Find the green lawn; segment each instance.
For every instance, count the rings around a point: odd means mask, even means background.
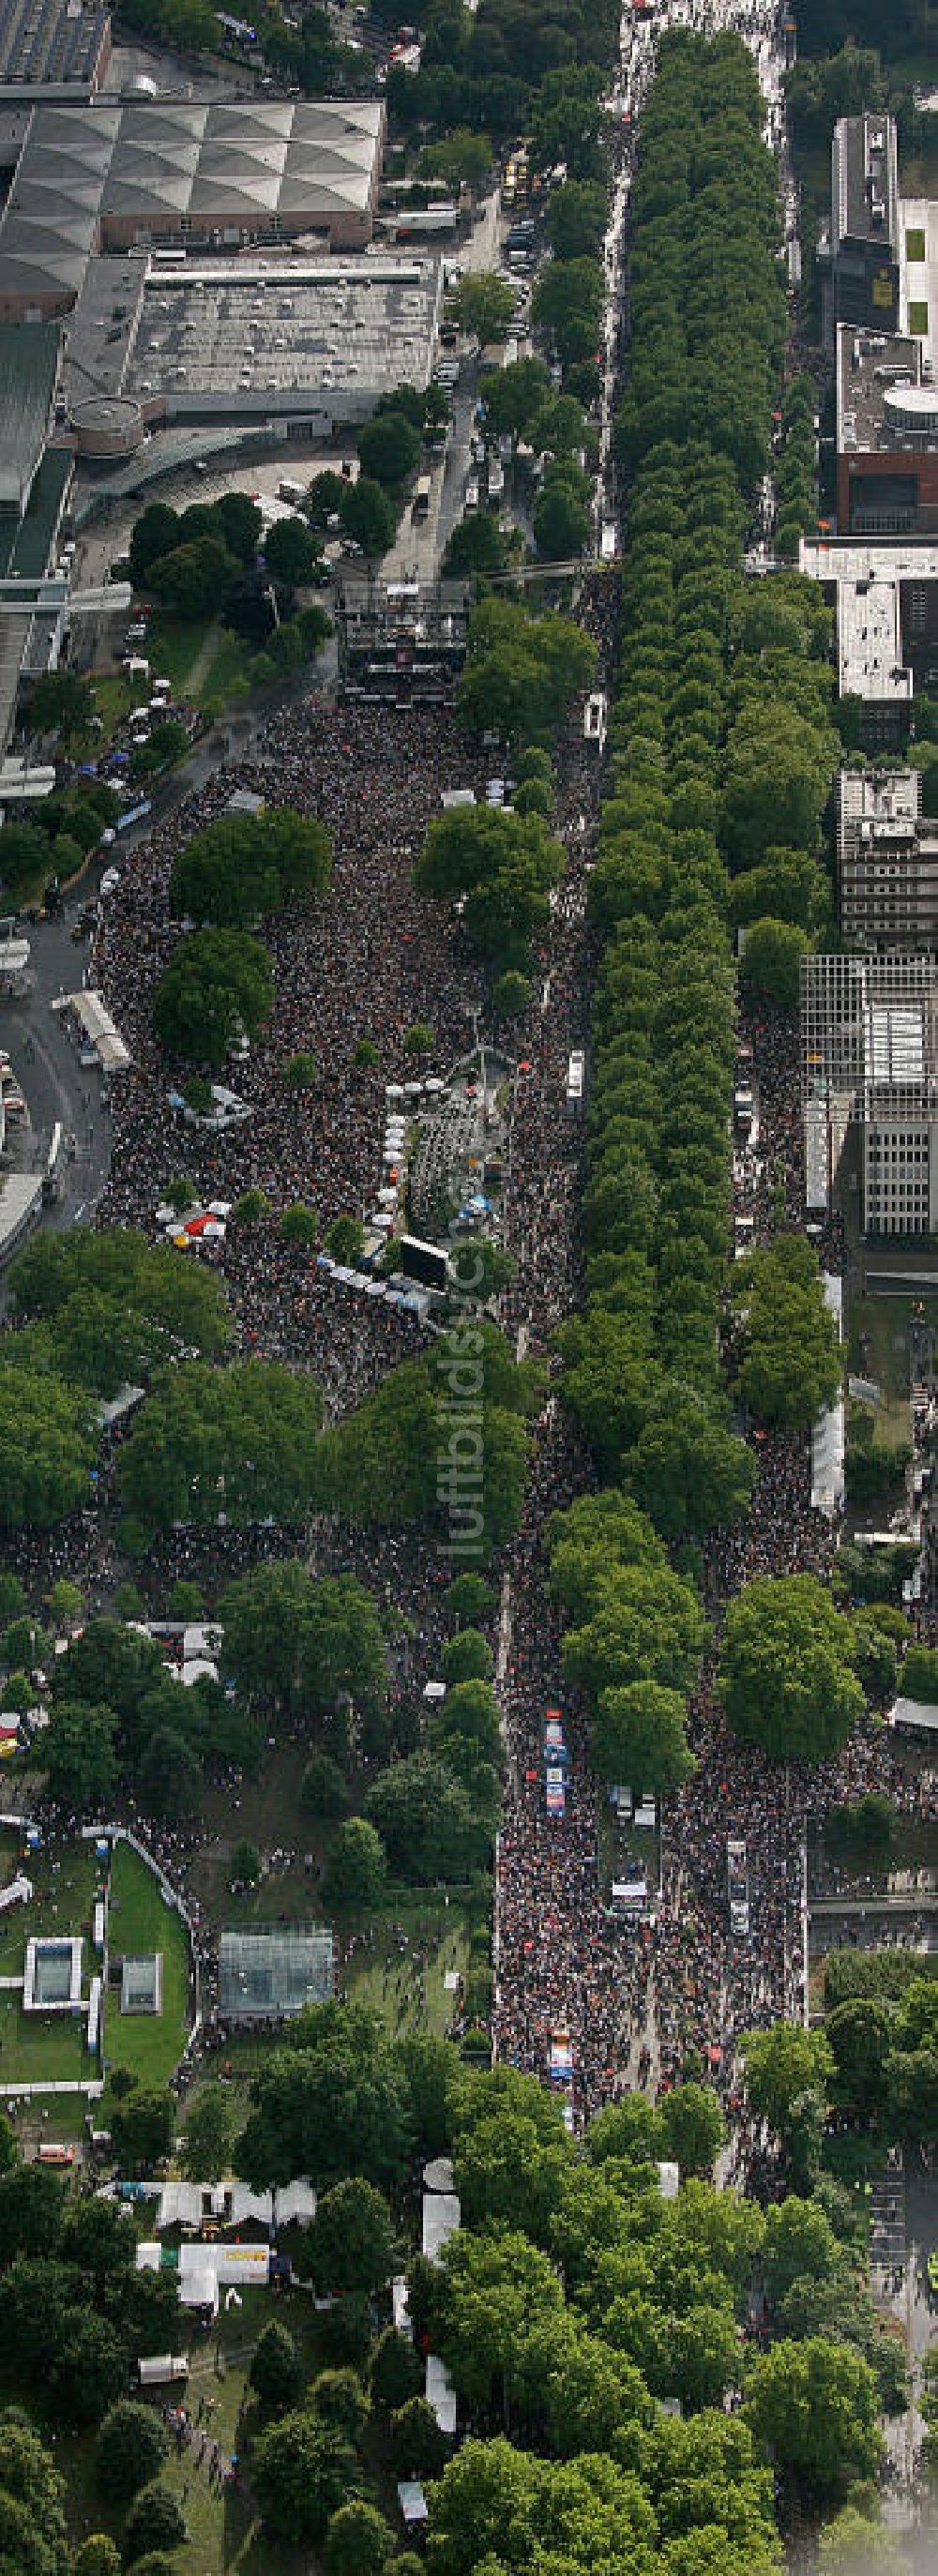
[[[307,1756],[305,1749],[282,1746],[271,1755],[259,1777],[240,1783],[238,1811],[233,1815],[229,1793],[210,1789],[205,1800],[203,1846],[194,1873],[200,1901],[207,1912],[229,1929],[258,1927],[284,1920],[296,1929],[328,1918],[318,1877],[336,1829],[304,1814],[300,1802],[300,1783]],[[446,1994],[442,1981],[447,1970],[466,1971],[470,1928],[462,1899],[454,1893],[448,1907],[439,1893],[392,1886],[377,1913],[343,1919],[336,1932],[355,1941],[350,1962],[337,1965],[337,1983],[378,2012],[393,2035],[423,2030],[445,2033],[451,2019],[454,1996]],[[272,1871],[253,1888],[233,1893],[229,1885],[232,1847],[239,1835],[254,1841],[260,1850],[268,1850],[289,1837],[297,1846],[287,1867]],[[426,1948],[423,2003],[415,1950]],[[407,1940],[399,1953],[398,1938]]]
[[[120,2015],[116,1994],[111,1991],[106,2019],[105,2044],[108,2067],[127,2066],[144,2084],[164,2084],[181,2056],[188,2029],[188,1941],[184,1926],[173,1908],[165,1904],[157,1880],[133,1850],[122,1841],[115,1848],[112,1871],[109,1940],[111,1953],[147,1953],[158,1951],[162,1954],[162,2009],[158,2015]]]
[[[74,1932],[84,1939],[82,1992],[87,1996],[95,1962],[91,1948],[92,1908],[100,1877],[91,1844],[75,1843],[60,1851],[45,1849],[34,1855],[21,1856],[18,1837],[9,1830],[0,1835],[0,1884],[7,1884],[21,1868],[35,1891],[29,1905],[19,1904],[0,1917],[0,1976],[22,1976],[28,1938]],[[25,2014],[17,1993],[0,1990],[0,2083],[77,2081],[92,2078],[97,2070],[84,2045],[84,2023],[65,2014]],[[84,2106],[79,2102],[67,2127],[68,2134],[78,2131]],[[56,2130],[62,2125],[57,2106],[48,2105]]]
[[[18,1994],[0,1991],[0,2083],[61,2082],[93,2079],[97,2070],[84,2045],[84,2021],[67,2014],[27,2014],[22,2011]]]
[[[138,693],[139,683],[131,684],[122,672],[102,672],[95,676],[93,682],[96,711],[102,720],[103,734],[99,742],[102,749],[110,746],[118,725],[140,701]]]
[[[162,613],[150,621],[147,651],[152,678],[169,677],[175,694],[201,705],[243,693],[238,685],[248,682],[248,656],[243,640],[216,620],[186,622]]]
[[[163,1954],[162,2009],[159,2015],[121,2016],[116,1993],[111,1994],[106,2019],[106,2050],[109,2063],[127,2065],[145,2083],[164,2084],[183,2051],[188,2028],[188,1939],[177,1913],[165,1905],[156,1879],[129,1846],[122,1842],[115,1847],[111,1877],[110,1951]],[[7,1882],[21,1865],[33,1883],[33,1899],[0,1918],[0,1976],[22,1975],[27,1939],[41,1935],[75,1933],[85,1940],[83,1990],[86,1996],[94,1966],[91,1942],[93,1900],[102,1879],[91,1841],[45,1849],[21,1862],[16,1835],[0,1835],[0,1884]],[[62,2015],[24,2016],[17,1995],[0,1991],[0,2081],[53,2081],[92,2076],[97,2070],[84,2049],[81,2026]]]
[[[93,1899],[101,1878],[92,1843],[78,1842],[21,1857],[17,1838],[11,1831],[0,1835],[0,1884],[7,1884],[21,1868],[32,1884],[34,1894],[29,1905],[18,1905],[0,1918],[0,1976],[19,1975],[23,1970],[27,1938],[69,1933],[82,1934],[90,1944]]]

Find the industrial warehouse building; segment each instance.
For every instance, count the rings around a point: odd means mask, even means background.
[[[111,53],[111,23],[108,11],[85,0],[81,6],[74,0],[5,0],[0,16],[0,107],[43,99],[87,100],[94,96],[103,78]]]
[[[140,99],[74,106],[41,105],[32,112],[0,225],[0,320],[64,317],[76,303],[92,254],[162,246],[209,253],[312,236],[309,248],[357,249],[371,240],[385,125],[383,101],[223,100],[206,103]]]
[[[442,288],[442,264],[436,255],[307,256],[295,252],[167,264],[155,258],[93,259],[68,332],[64,379],[69,421],[79,458],[103,467],[134,454],[147,431],[193,423],[268,428],[276,435],[329,437],[334,424],[368,419],[381,396],[404,382],[423,388],[431,373]]]

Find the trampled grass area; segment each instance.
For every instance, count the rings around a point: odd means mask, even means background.
[[[311,2298],[301,2290],[269,2291],[246,2289],[240,2308],[222,2312],[210,2335],[203,2335],[181,2321],[178,2349],[188,2349],[191,2361],[184,2401],[197,2426],[202,2424],[229,2460],[235,2451],[244,2460],[245,2445],[267,2422],[252,2394],[248,2377],[251,2355],[259,2335],[272,2316],[288,2328],[302,2351],[308,2379],[328,2361]],[[173,2558],[174,2576],[309,2576],[315,2562],[309,2546],[293,2551],[279,2547],[262,2529],[250,2492],[250,2446],[245,2460],[246,2488],[219,2496],[209,2485],[207,2465],[200,2465],[193,2448],[173,2446],[159,2477],[180,2500],[189,2537]],[[66,2512],[76,2542],[88,2529],[106,2532],[120,2544],[124,2520],[99,2496],[94,2471],[94,2436],[59,2436],[56,2461],[67,2482]],[[392,2520],[395,2512],[394,2485],[378,2446],[369,2437],[364,2448],[366,2486]],[[160,2412],[166,2392],[160,2390],[150,2400]],[[0,2356],[0,2392],[4,2392]]]
[[[876,1383],[881,1398],[875,1408],[874,1445],[892,1445],[910,1440],[910,1384],[909,1329],[913,1311],[913,1300],[900,1297],[868,1297],[851,1303],[848,1318],[849,1369]],[[938,1301],[925,1300],[925,1321],[938,1323]]]
[[[410,1891],[372,1917],[366,1929],[352,1935],[354,1945],[349,1960],[337,1965],[336,1982],[355,2001],[368,2005],[385,2024],[391,2038],[426,2034],[445,2037],[459,1997],[444,1986],[447,1972],[465,1977],[469,1963],[468,1927],[458,1897],[451,1897],[448,1909],[442,1897],[416,1898]]]
[[[162,1953],[162,2007],[159,2014],[121,2015],[113,1988],[110,1994],[105,2029],[105,2050],[108,2069],[120,2065],[128,2068],[146,2085],[162,2085],[182,2054],[188,2028],[189,1954],[187,1932],[175,1910],[165,1903],[154,1875],[126,1843],[116,1845],[112,1865],[109,1940],[111,1953],[145,1954]]]
[[[295,2551],[280,2547],[263,2531],[250,2493],[251,2441],[271,2418],[263,2415],[248,2384],[251,2352],[271,2316],[286,2326],[301,2349],[308,2382],[329,2362],[326,2343],[310,2297],[300,2289],[245,2289],[239,2309],[223,2310],[209,2336],[181,2322],[178,2348],[189,2350],[190,2366],[184,2401],[197,2426],[203,2426],[229,2460],[235,2451],[244,2463],[245,2485],[217,2496],[192,2447],[172,2448],[159,2477],[179,2499],[187,2523],[188,2539],[173,2557],[174,2576],[309,2576],[323,2561],[307,2545]],[[94,2436],[70,2437],[57,2430],[57,2464],[67,2480],[66,2512],[75,2542],[89,2529],[106,2532],[120,2544],[124,2521],[99,2496],[94,2471]],[[364,2490],[395,2524],[397,2498],[386,2445],[373,2424],[363,2443]],[[150,2400],[160,2412],[166,2392],[159,2390]],[[6,2394],[0,2354],[0,2393]]]
[[[110,746],[119,723],[141,702],[137,692],[139,683],[132,684],[122,672],[103,672],[95,675],[93,682],[96,712],[101,716],[103,728],[102,745]]]
[[[257,2513],[247,2498],[229,2491],[220,2497],[209,2484],[207,2465],[200,2466],[191,2447],[177,2449],[174,2442],[159,2478],[178,2498],[187,2523],[188,2541],[172,2557],[177,2576],[262,2576],[298,2576],[310,2566],[309,2552],[283,2553],[260,2533]],[[178,2349],[190,2349],[190,2373],[185,2390],[185,2405],[229,2457],[242,2446],[241,2409],[250,2399],[247,2376],[252,2348],[272,2313],[281,2318],[302,2343],[311,2303],[300,2294],[286,2292],[273,2301],[268,2291],[245,2291],[242,2308],[221,2314],[211,2336],[194,2333],[181,2319]],[[94,2471],[94,2435],[75,2438],[59,2435],[58,2464],[66,2479],[66,2507],[72,2538],[77,2542],[88,2530],[105,2532],[120,2544],[124,2518],[100,2496]],[[167,2392],[159,2389],[150,2401],[160,2413]],[[182,2398],[182,2384],[172,2394]]]

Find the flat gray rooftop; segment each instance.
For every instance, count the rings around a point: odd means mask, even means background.
[[[920,812],[922,775],[920,771],[896,765],[862,770],[842,769],[838,775],[839,817],[842,828],[857,835],[865,825],[869,828],[869,837],[874,841],[878,838],[914,837]]]
[[[434,255],[388,258],[368,256],[273,262],[200,263],[179,271],[153,269],[147,276],[137,327],[121,388],[144,404],[162,393],[176,413],[195,408],[232,413],[258,407],[266,412],[308,404],[313,396],[367,395],[371,399],[405,381],[423,387],[429,379],[440,290],[440,262]]]
[[[885,412],[885,398],[890,388],[900,383],[917,385],[919,376],[918,341],[912,336],[876,334],[841,324],[837,334],[837,447],[845,455],[885,452],[905,453],[903,440],[890,425]]]
[[[35,324],[27,333],[14,324],[0,324],[0,505],[5,510],[23,511],[43,450],[51,413],[59,361],[59,333],[56,325]]]
[[[903,582],[932,583],[938,580],[938,541],[898,537],[894,540],[859,538],[801,542],[798,567],[804,575],[837,588],[838,661],[840,694],[855,694],[868,702],[903,704],[913,698],[912,670],[902,667],[901,592]]]
[[[77,92],[89,93],[109,26],[109,12],[104,7],[74,6],[72,0],[4,0],[0,13],[0,91],[27,92],[45,87],[74,86]]]
[[[895,121],[883,111],[841,118],[835,128],[832,157],[832,206],[835,248],[839,240],[868,241],[885,252],[897,248],[897,143]],[[878,221],[873,209],[877,207],[883,209]]]

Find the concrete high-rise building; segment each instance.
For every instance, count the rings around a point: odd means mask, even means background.
[[[920,1238],[938,1230],[938,957],[885,952],[861,958],[838,954],[806,957],[802,966],[803,1098],[809,1209],[818,1212],[830,1206],[843,1170],[848,1171],[847,1146],[858,1131],[863,1231],[868,1235]]]
[[[918,770],[901,767],[841,771],[838,801],[838,892],[840,925],[847,946],[866,951],[907,949],[916,952],[938,947],[938,821],[921,816],[922,775]]]
[[[839,323],[891,332],[897,328],[899,304],[899,214],[896,122],[882,111],[838,119],[832,145],[830,230],[826,245],[818,245],[824,264],[822,282],[825,333],[832,340]]]

